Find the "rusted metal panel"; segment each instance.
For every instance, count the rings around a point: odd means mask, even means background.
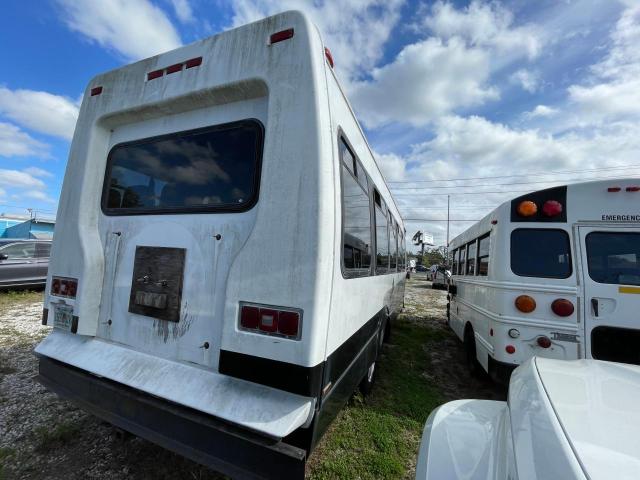
[[[129,312],[168,321],[176,322],[180,321],[180,310],[182,294],[186,249],[178,248],[143,246],[136,246],[134,265],[129,304]]]

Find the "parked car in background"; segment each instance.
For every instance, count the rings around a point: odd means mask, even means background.
[[[51,240],[11,239],[0,239],[0,288],[44,285],[46,281],[51,245]]]
[[[416,265],[415,270],[417,272],[427,272],[428,270],[428,268],[426,266],[422,265]]]
[[[432,282],[432,289],[447,289],[451,276],[451,271],[444,265],[432,265],[429,270],[429,278]]]
[[[481,400],[461,400],[450,402],[434,410],[428,418],[423,434],[416,470],[416,480],[455,479],[476,480],[529,479],[533,480],[554,479],[572,480],[579,479],[638,479],[640,470],[640,444],[637,439],[640,428],[640,409],[637,400],[640,396],[640,366],[591,360],[570,361],[533,357],[516,369],[511,377],[508,402]]]

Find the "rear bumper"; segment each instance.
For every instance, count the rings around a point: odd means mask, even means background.
[[[502,385],[508,386],[510,379],[511,375],[518,365],[513,364],[509,364],[497,361],[490,356],[488,358],[488,364],[489,368],[488,372],[491,378],[496,382]]]
[[[38,381],[55,393],[74,402],[85,410],[110,423],[136,435],[234,478],[265,479],[287,478],[300,479],[304,478],[306,451],[288,444],[256,433],[194,410],[152,396],[110,380],[98,377],[50,358],[40,356]]]

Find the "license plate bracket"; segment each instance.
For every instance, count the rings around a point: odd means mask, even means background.
[[[73,323],[73,307],[70,305],[63,304],[53,305],[54,320],[53,323],[53,327],[66,331],[72,331]]]

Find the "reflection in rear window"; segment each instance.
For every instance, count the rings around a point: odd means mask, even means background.
[[[591,232],[586,237],[589,276],[598,283],[636,285],[640,285],[640,233],[622,232]]]
[[[235,211],[249,209],[256,201],[259,177],[259,165],[262,148],[262,125],[253,119],[224,125],[157,137],[115,146],[109,154],[102,204],[106,214],[173,213],[207,211]]]
[[[515,229],[511,235],[511,269],[516,275],[530,277],[555,278],[568,278],[572,272],[569,237],[566,231],[554,229]]]

